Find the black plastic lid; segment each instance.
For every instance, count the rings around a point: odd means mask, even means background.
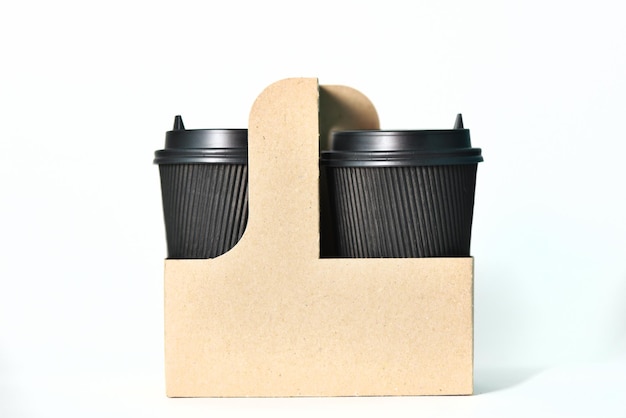
[[[400,131],[370,130],[336,131],[332,134],[330,146],[330,150],[321,152],[321,165],[340,167],[377,167],[400,166],[423,166],[473,164],[483,161],[480,148],[472,148],[469,130],[463,128],[462,116],[458,114],[453,130],[404,130]]]
[[[208,129],[186,130],[180,115],[175,117],[173,130],[166,132],[165,149],[155,152],[154,164],[191,164],[198,163],[221,164],[247,164],[247,129]]]

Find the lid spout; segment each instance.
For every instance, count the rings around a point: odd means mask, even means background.
[[[454,129],[464,129],[462,114],[458,113],[460,114],[457,114],[454,126],[453,130]]]
[[[181,115],[176,115],[175,118],[173,128],[173,130],[185,130],[185,129]]]

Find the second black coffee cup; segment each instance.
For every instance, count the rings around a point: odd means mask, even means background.
[[[240,239],[245,229],[248,217],[247,129],[208,129],[186,130],[180,116],[176,116],[173,130],[166,132],[165,148],[155,152],[154,163],[159,165],[168,254],[169,259],[183,259],[214,258],[231,249]]]
[[[325,171],[330,200],[337,257],[392,257],[401,258],[469,256],[476,178],[477,164],[483,160],[480,149],[471,147],[469,130],[463,128],[462,118],[459,114],[453,130],[384,131],[380,130],[333,132],[330,149],[322,152],[321,165]]]

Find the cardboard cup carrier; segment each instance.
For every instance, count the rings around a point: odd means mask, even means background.
[[[177,254],[165,260],[165,358],[166,392],[169,397],[240,397],[442,395],[472,394],[473,382],[473,260],[464,248],[466,238],[444,228],[437,240],[426,241],[416,254],[403,250],[391,259],[381,253],[358,252],[321,257],[326,228],[338,209],[324,207],[330,193],[348,194],[340,184],[356,180],[331,174],[328,190],[324,178],[325,165],[320,173],[320,141],[326,150],[333,131],[379,130],[378,116],[371,102],[361,93],[347,86],[320,86],[316,78],[296,78],[279,81],[267,87],[252,105],[247,133],[248,207],[245,231],[232,248],[213,258],[180,259]],[[421,173],[427,184],[432,180],[453,196],[456,182],[473,188],[472,173],[453,173],[443,168],[441,172]],[[387,191],[376,199],[399,195],[401,190],[387,187],[392,181],[401,188],[418,180],[405,173],[390,172],[373,178]],[[415,228],[387,242],[383,233],[379,247],[398,248],[434,228]],[[241,206],[243,174],[235,181],[225,173],[217,183],[227,186],[234,206]],[[183,193],[182,173],[170,173],[164,187],[182,190],[174,193],[171,202],[189,200],[175,193]],[[225,235],[236,238],[242,229],[243,212],[226,215],[223,208],[218,216],[237,226]],[[436,211],[401,199],[393,211],[403,213]],[[470,196],[444,202],[434,201],[435,207],[468,208]],[[454,257],[431,257],[430,246],[440,251],[442,242],[458,242],[451,246]],[[352,232],[335,231],[337,236],[345,234],[345,249],[356,241]],[[345,214],[360,210],[353,206],[346,206]],[[451,209],[449,216],[455,219],[461,216]],[[365,209],[374,203],[362,200]],[[380,218],[379,226],[392,220]],[[466,220],[458,219],[458,225],[466,225]],[[336,148],[342,139],[333,138]]]

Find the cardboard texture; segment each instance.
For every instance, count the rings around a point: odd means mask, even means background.
[[[319,205],[319,142],[333,126],[345,128],[377,128],[379,120],[371,103],[357,91],[343,86],[319,86],[316,78],[280,80],[263,91],[254,104],[249,119],[249,223],[242,239],[231,251],[213,260],[165,260],[165,363],[167,396],[176,397],[415,395],[472,394],[473,381],[473,258],[365,259],[320,258]]]

